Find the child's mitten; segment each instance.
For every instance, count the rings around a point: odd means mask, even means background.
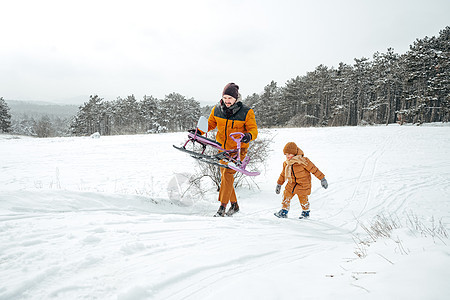
[[[323,188],[327,189],[328,188],[328,184],[326,179],[324,177],[321,181],[321,184]]]
[[[275,192],[277,193],[275,194],[279,194],[281,189],[281,185],[279,184],[277,184]]]

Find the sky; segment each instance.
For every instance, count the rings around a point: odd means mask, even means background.
[[[341,62],[353,64],[355,58],[371,58],[375,52],[385,52],[389,48],[400,54],[405,53],[417,38],[437,36],[441,30],[450,25],[450,0],[341,0],[317,0],[313,1],[293,0],[245,0],[241,1],[173,0],[158,1],[48,0],[0,0],[0,96],[7,100],[40,101],[81,104],[89,99],[89,95],[98,95],[108,101],[134,94],[138,100],[150,95],[160,99],[173,92],[198,101],[203,105],[216,104],[224,87],[229,81],[238,84],[243,97],[262,91],[272,80],[282,87],[289,80],[312,71],[321,64],[334,68]]]

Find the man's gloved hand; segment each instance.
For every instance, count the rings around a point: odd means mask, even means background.
[[[281,189],[281,185],[279,184],[277,184],[275,192],[277,193],[275,194],[279,194]]]
[[[245,133],[241,140],[242,143],[249,143],[252,138],[252,135],[249,133]]]
[[[324,177],[321,181],[321,184],[323,188],[327,189],[328,188],[328,184],[326,179]]]

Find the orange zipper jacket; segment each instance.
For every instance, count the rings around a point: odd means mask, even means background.
[[[208,119],[208,131],[212,130],[216,128],[218,129],[216,136],[216,140],[221,144],[223,148],[227,150],[236,149],[237,145],[231,138],[229,135],[234,132],[250,133],[252,136],[252,140],[256,139],[258,134],[254,111],[239,101],[230,107],[232,115],[228,115],[219,102],[214,108],[213,108]],[[242,143],[240,148],[246,149],[249,147],[249,143]]]

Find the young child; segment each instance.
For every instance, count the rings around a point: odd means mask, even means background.
[[[283,151],[286,156],[286,160],[283,164],[283,169],[277,182],[276,190],[276,194],[280,194],[281,187],[287,179],[288,182],[283,193],[282,209],[274,215],[280,218],[286,218],[290,207],[290,202],[294,195],[298,196],[302,209],[302,213],[299,219],[308,218],[310,213],[310,205],[307,196],[311,194],[311,173],[320,180],[322,187],[326,189],[328,186],[325,176],[304,154],[302,150],[293,142],[289,142],[284,147]]]

